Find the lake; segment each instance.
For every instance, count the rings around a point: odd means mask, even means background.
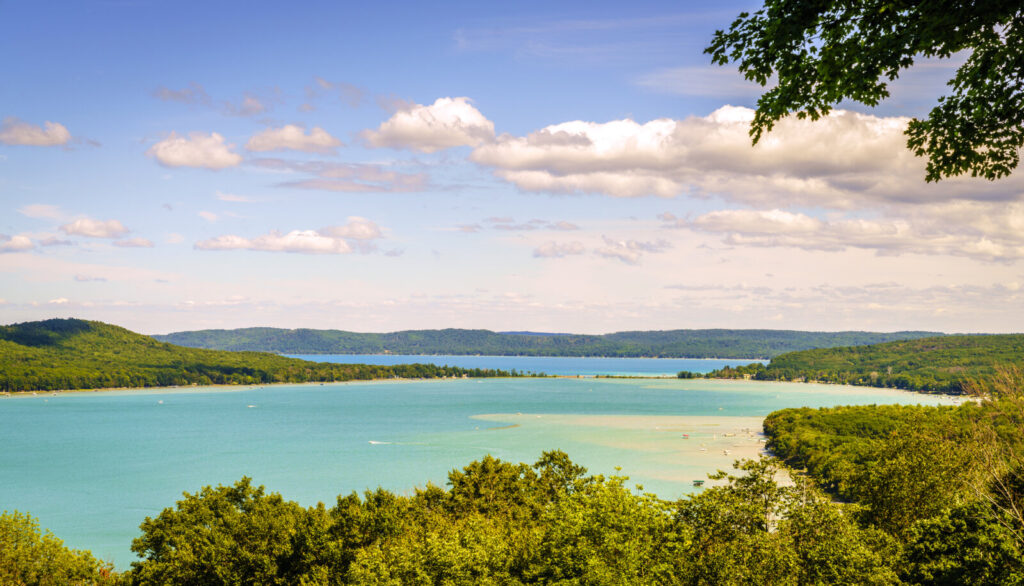
[[[233,388],[229,387],[24,395],[0,400],[0,508],[31,513],[71,547],[84,548],[124,569],[135,558],[128,550],[142,520],[175,503],[183,491],[195,492],[205,485],[230,484],[244,476],[306,506],[321,501],[331,505],[337,495],[381,486],[405,494],[429,481],[443,486],[448,471],[489,454],[514,462],[535,462],[543,450],[561,449],[595,473],[622,473],[664,498],[676,498],[692,489],[692,482],[744,455],[755,456],[762,446],[758,435],[761,418],[780,407],[880,403],[949,403],[952,399],[880,389],[792,383],[663,379],[524,378],[373,382]]]
[[[734,366],[760,362],[767,365],[768,360],[748,359],[688,359],[664,358],[552,357],[498,356],[426,355],[305,354],[287,356],[313,361],[324,362],[387,365],[419,363],[454,366],[465,368],[486,368],[564,376],[568,375],[645,376],[674,376],[681,370],[704,373],[730,365]]]

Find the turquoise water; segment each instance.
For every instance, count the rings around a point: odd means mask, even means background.
[[[702,359],[559,357],[486,356],[436,355],[354,355],[350,354],[310,355],[288,355],[310,361],[388,365],[415,363],[428,363],[440,366],[456,366],[466,368],[488,368],[512,371],[542,373],[550,375],[674,376],[681,370],[704,373],[730,365],[735,366],[759,362],[767,364],[767,360],[743,359]]]
[[[134,557],[128,549],[142,519],[174,504],[183,491],[195,492],[204,485],[229,484],[244,476],[306,506],[322,501],[330,505],[337,495],[379,486],[405,493],[430,481],[443,485],[448,471],[488,454],[512,461],[534,462],[543,449],[562,449],[593,472],[613,473],[615,466],[662,497],[673,498],[691,489],[685,479],[721,467],[720,463],[690,461],[683,454],[641,444],[640,432],[614,428],[592,418],[585,427],[571,428],[553,416],[644,416],[761,417],[781,407],[877,403],[937,403],[942,398],[869,388],[801,384],[692,380],[556,379],[463,379],[419,382],[388,382],[147,391],[121,391],[0,398],[0,509],[30,512],[71,547],[86,548],[124,569]],[[507,427],[516,413],[533,424]],[[492,421],[473,417],[487,414],[505,414]]]

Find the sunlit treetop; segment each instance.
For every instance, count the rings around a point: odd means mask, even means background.
[[[948,58],[963,51],[967,58],[949,82],[951,94],[941,97],[925,119],[913,119],[906,130],[908,148],[918,156],[927,157],[927,182],[964,174],[994,180],[1008,175],[1017,167],[1024,138],[1024,12],[1024,1],[1014,0],[975,2],[964,0],[911,1],[865,0],[767,0],[760,11],[740,14],[727,31],[718,30],[706,50],[715,64],[724,65],[734,61],[747,79],[766,86],[775,75],[778,84],[762,93],[750,131],[755,144],[780,119],[791,114],[815,120],[827,114],[835,104],[848,99],[873,107],[890,95],[886,85],[921,58]]]

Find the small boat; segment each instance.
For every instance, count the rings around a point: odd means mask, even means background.
[[[702,487],[705,481],[703,480],[694,480],[693,482],[693,486],[696,487]]]
[[[689,435],[687,434],[682,434],[682,438],[685,439],[689,439]]]

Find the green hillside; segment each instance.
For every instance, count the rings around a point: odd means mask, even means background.
[[[724,369],[710,373],[709,377],[737,378],[746,375],[759,380],[812,380],[834,383],[896,388],[930,392],[962,393],[969,382],[984,385],[998,374],[1000,367],[1024,365],[1024,334],[1000,335],[962,335],[925,338],[854,347],[825,348],[788,353],[773,358],[768,365],[754,364],[744,367]]]
[[[386,378],[433,378],[445,376],[504,376],[506,372],[418,364],[389,366],[316,363],[266,353],[222,351],[180,347],[101,322],[72,319],[52,319],[44,321],[0,326],[0,391],[13,391],[190,385],[363,380]]]
[[[287,354],[414,354],[556,356],[654,357],[697,358],[770,358],[786,352],[811,348],[859,345],[939,335],[934,332],[806,332],[786,330],[730,330],[722,329],[618,332],[604,335],[501,333],[485,330],[448,329],[438,330],[412,330],[387,333],[360,333],[337,330],[246,328],[231,330],[208,330],[181,332],[153,337],[159,340],[184,346],[225,350],[277,352]]]

